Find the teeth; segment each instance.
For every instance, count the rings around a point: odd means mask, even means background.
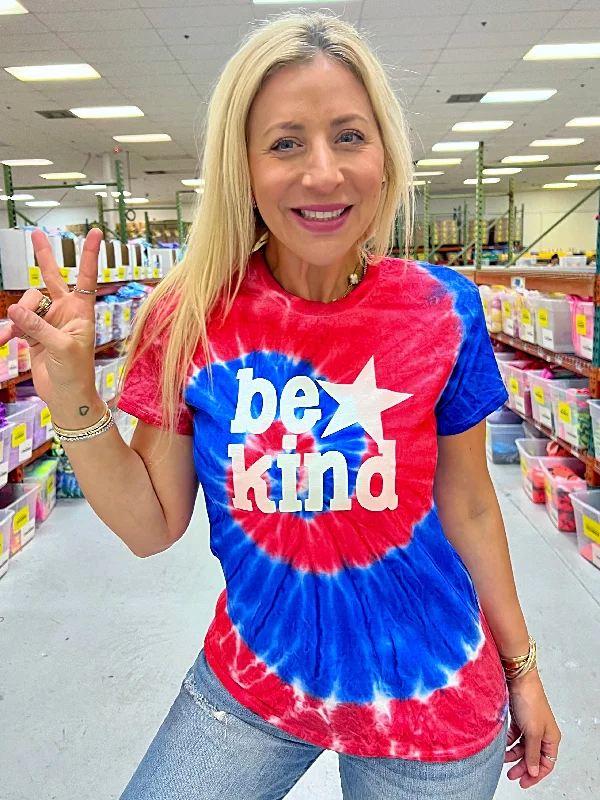
[[[345,209],[340,209],[336,211],[326,212],[316,211],[300,210],[300,214],[305,218],[310,219],[324,219],[322,220],[333,219],[339,217],[343,213]]]

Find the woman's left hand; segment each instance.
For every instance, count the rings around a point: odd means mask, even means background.
[[[519,780],[521,788],[528,789],[538,784],[554,770],[555,763],[546,757],[557,758],[561,734],[547,699],[537,670],[533,670],[522,677],[509,683],[511,718],[511,724],[508,735],[505,763],[517,762],[508,772],[507,776],[511,781]]]

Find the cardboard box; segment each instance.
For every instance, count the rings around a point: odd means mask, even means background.
[[[13,229],[0,229],[0,265],[4,290],[25,290],[29,288],[41,288],[45,286],[34,251],[31,239],[32,231]]]

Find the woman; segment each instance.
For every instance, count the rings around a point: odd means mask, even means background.
[[[555,766],[560,736],[535,667],[535,646],[529,638],[515,589],[503,526],[484,456],[484,417],[505,401],[475,286],[451,271],[385,258],[398,204],[410,223],[412,166],[403,114],[376,58],[351,27],[327,15],[282,17],[253,34],[225,69],[209,108],[204,167],[205,188],[184,261],[160,286],[145,305],[132,346],[134,356],[119,405],[140,419],[131,447],[125,445],[94,388],[94,300],[99,232],[88,235],[75,292],[64,286],[43,234],[35,234],[36,254],[54,303],[43,320],[39,291],[30,291],[10,312],[14,334],[31,338],[35,387],[47,403],[85,495],[102,520],[140,557],[156,554],[180,539],[189,523],[201,479],[211,526],[211,548],[222,564],[227,583],[201,653],[123,798],[282,799],[325,748],[338,752],[344,798],[492,798],[505,756],[509,694],[512,710],[506,761],[515,762],[508,776],[527,788],[539,783]]]

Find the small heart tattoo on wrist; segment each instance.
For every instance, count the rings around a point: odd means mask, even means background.
[[[88,406],[83,406],[79,407],[79,412],[81,416],[86,416],[89,411],[90,410]]]

